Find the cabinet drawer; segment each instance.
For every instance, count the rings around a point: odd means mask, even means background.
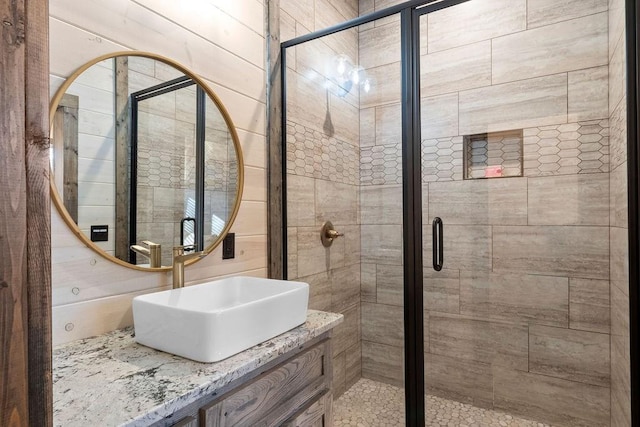
[[[328,389],[316,399],[307,404],[289,419],[282,424],[282,427],[332,427],[332,407],[333,395]]]
[[[301,407],[323,390],[330,388],[331,376],[329,366],[331,356],[329,342],[325,340],[298,355],[283,364],[257,377],[251,382],[239,389],[202,408],[200,412],[200,425],[209,427],[254,426],[265,426],[278,425],[288,418],[296,409]]]

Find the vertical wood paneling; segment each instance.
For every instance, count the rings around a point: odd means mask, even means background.
[[[0,100],[3,110],[0,116],[0,133],[2,140],[0,147],[0,237],[0,331],[0,414],[0,425],[7,426],[28,425],[27,332],[27,272],[26,268],[27,220],[25,166],[25,69],[25,50],[24,46],[25,2],[4,0],[1,4],[2,24],[2,44],[0,66],[1,91]]]
[[[269,245],[268,249],[269,267],[269,277],[280,279],[284,277],[283,262],[285,254],[283,234],[283,218],[284,212],[283,197],[284,193],[282,166],[282,123],[280,119],[282,112],[282,95],[280,45],[280,0],[267,0],[267,41],[268,57],[267,61],[268,83],[267,112],[268,116],[267,127],[269,153],[268,190],[268,227]]]
[[[28,325],[29,426],[47,426],[53,424],[52,395],[51,334],[51,241],[50,218],[49,145],[49,122],[48,118],[49,72],[48,0],[25,0],[26,6],[25,100],[26,133],[27,221],[27,251]]]
[[[51,315],[50,292],[50,249],[48,105],[48,10],[46,0],[3,1],[0,5],[2,16],[2,45],[0,65],[0,103],[3,107],[3,113],[0,117],[0,133],[3,137],[0,147],[0,268],[0,385],[0,426],[52,425],[50,321]]]

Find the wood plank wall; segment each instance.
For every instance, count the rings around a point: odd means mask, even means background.
[[[0,426],[39,426],[52,424],[51,384],[51,311],[49,163],[48,110],[48,2],[44,0],[2,0],[0,4],[2,43],[0,69],[0,163]]]

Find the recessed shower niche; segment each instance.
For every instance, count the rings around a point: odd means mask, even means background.
[[[522,129],[497,132],[491,132],[463,136],[463,163],[464,179],[498,178],[523,176],[523,133]]]

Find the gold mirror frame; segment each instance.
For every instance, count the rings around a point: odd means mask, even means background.
[[[192,79],[201,87],[214,103],[222,115],[229,130],[233,141],[238,163],[238,185],[236,191],[236,200],[231,214],[218,238],[211,244],[203,250],[207,255],[217,248],[228,233],[236,218],[240,206],[244,184],[244,164],[242,151],[236,129],[227,110],[219,98],[201,78],[180,64],[163,56],[143,51],[120,51],[100,56],[83,65],[67,78],[63,84],[57,91],[50,104],[50,115],[49,120],[51,131],[53,133],[53,121],[56,110],[63,96],[76,79],[85,71],[92,66],[104,60],[124,56],[134,56],[147,58],[159,61],[173,67]],[[138,266],[124,261],[104,251],[82,232],[65,207],[62,199],[55,184],[54,173],[50,165],[50,185],[52,198],[57,210],[73,234],[78,238],[89,248],[104,258],[121,266],[145,272],[162,272],[171,271],[172,267],[168,266],[156,268]],[[186,261],[185,266],[198,262],[200,258]]]

